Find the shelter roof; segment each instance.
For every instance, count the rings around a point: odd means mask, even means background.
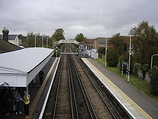
[[[52,49],[44,48],[25,48],[20,50],[4,53],[0,54],[0,73],[13,73],[20,74],[18,73],[26,74],[30,72],[32,70],[44,60],[47,56],[51,54],[53,50]]]

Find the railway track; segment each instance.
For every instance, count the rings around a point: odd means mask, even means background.
[[[73,56],[69,56],[69,59],[71,67],[72,67],[71,70],[72,79],[71,80],[72,84],[71,86],[73,87],[75,94],[74,92],[75,96],[74,94],[76,105],[75,109],[76,107],[78,117],[77,118],[83,119],[83,118],[87,119],[88,118],[95,119],[97,118],[94,110],[93,107],[92,103],[91,103],[87,93],[84,86],[82,81],[81,80],[82,77],[80,75],[77,69],[79,68],[77,67],[76,66],[75,57]]]
[[[43,115],[43,119],[62,119],[60,118],[69,119],[117,119],[121,119],[121,115],[113,105],[109,99],[105,95],[102,85],[100,85],[100,83],[96,81],[96,77],[91,74],[88,70],[82,63],[75,55],[63,55],[62,54],[60,63],[57,72],[47,104]],[[71,51],[69,47],[63,47],[64,52],[65,51]]]

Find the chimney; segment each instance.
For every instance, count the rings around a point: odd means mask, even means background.
[[[8,42],[8,38],[9,30],[4,27],[3,31],[2,29],[3,36],[3,40],[7,42]]]

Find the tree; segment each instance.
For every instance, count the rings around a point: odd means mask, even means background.
[[[41,47],[42,45],[42,36],[41,38],[40,33],[38,33],[34,35],[34,40],[36,36],[36,47]]]
[[[60,39],[65,39],[64,34],[64,30],[62,28],[58,28],[58,30],[57,28],[52,36],[52,38],[53,38],[57,41],[62,40]]]
[[[83,37],[85,36],[81,33],[79,34],[77,34],[75,38],[76,41],[80,42],[85,41],[86,37]]]
[[[117,50],[112,48],[110,48],[108,49],[107,62],[109,67],[116,67],[118,63],[119,59],[118,61],[119,58],[119,55]]]
[[[134,57],[136,58],[136,62],[140,63],[142,65],[151,63],[150,62],[150,58],[154,51],[158,51],[154,48],[156,48],[156,41],[155,43],[156,35],[156,31],[154,27],[155,26],[149,26],[149,25],[148,21],[144,21],[142,22],[136,27],[135,27],[130,31],[133,36],[134,34],[133,40],[132,38],[133,49],[132,49],[134,53]]]
[[[30,31],[29,33],[28,31],[27,37],[27,41],[28,45],[26,46],[30,47],[34,47],[34,33]]]
[[[154,66],[149,72],[149,76],[151,79],[151,83],[150,81],[151,85],[151,94],[156,95],[158,95],[158,68]]]
[[[144,81],[146,74],[146,72],[150,71],[149,70],[149,66],[150,65],[147,64],[143,65],[141,69],[142,71],[142,78]]]
[[[134,76],[138,77],[138,72],[140,68],[140,64],[139,63],[135,63],[133,67],[133,72]]]
[[[116,49],[118,53],[118,54],[122,55],[122,54],[124,51],[126,43],[125,45],[124,40],[120,35],[120,33],[119,33],[117,34],[116,34],[112,37],[110,38],[109,43],[109,44],[113,45],[114,49]]]
[[[98,53],[105,54],[105,47],[100,47],[99,46]]]
[[[124,40],[120,35],[120,33],[119,33],[117,34],[116,34],[112,37],[111,37],[109,41],[108,56],[107,63],[108,61],[108,66],[113,66],[111,67],[117,66],[118,62],[119,64],[119,59],[125,51],[126,47],[125,49],[126,46],[124,42]]]
[[[42,46],[42,38],[43,36],[40,36],[40,33],[34,34],[35,33],[30,31],[30,32],[28,32],[28,34],[27,34],[27,45],[28,47],[35,47],[35,37],[36,37],[36,47],[41,47]],[[45,42],[45,37],[43,42]],[[47,44],[45,43],[45,44]]]

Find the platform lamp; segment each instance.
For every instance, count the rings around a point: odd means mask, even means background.
[[[132,55],[131,48],[131,35],[130,33],[130,37],[129,50],[129,55],[128,68],[128,73],[127,80],[129,83],[130,74],[130,70],[131,58],[131,53]]]
[[[106,38],[105,51],[105,68],[107,65],[107,38]]]
[[[48,47],[48,43],[49,41],[48,40],[49,36],[46,36],[47,42],[47,49]]]
[[[43,42],[45,35],[43,33],[42,38],[42,47],[44,47],[44,42],[43,44],[44,40]]]
[[[57,58],[57,53],[58,49],[57,51],[58,47],[55,48],[56,52],[56,56]]]
[[[35,35],[35,48],[36,46],[36,33]]]

